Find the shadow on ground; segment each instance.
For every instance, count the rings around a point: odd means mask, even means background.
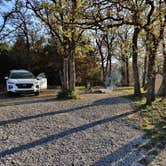
[[[0,152],[0,157],[5,157],[5,156],[20,152],[24,150],[25,150],[36,147],[36,146],[51,142],[51,141],[55,141],[66,136],[72,135],[72,134],[80,132],[94,127],[97,126],[107,123],[111,122],[118,119],[123,118],[129,115],[134,113],[136,111],[132,111],[123,114],[117,115],[111,117],[96,121],[83,125],[82,125],[78,127],[68,129],[56,134],[50,135],[47,137],[45,137],[27,144],[21,145],[17,147],[10,148]]]
[[[106,156],[95,162],[92,166],[109,166],[115,164],[119,166],[130,166],[137,163],[141,164],[146,166],[152,162],[160,152],[166,148],[166,133],[163,128],[166,124],[166,123],[164,120],[163,122],[156,125],[155,130],[156,131],[152,130],[148,132],[148,133],[143,136],[133,140],[112,153]]]
[[[144,165],[148,165],[165,147],[165,143],[164,139],[160,139],[161,135],[159,136],[156,131],[150,139],[149,135],[150,133],[133,140],[127,144],[121,147],[117,150],[112,153],[111,154],[104,157],[94,163],[93,166],[108,166],[114,164],[118,165],[119,166],[129,166],[137,162],[138,162]],[[46,137],[37,140],[17,147],[10,148],[0,152],[0,158],[3,157],[23,151],[33,148],[40,145],[48,143],[53,141],[57,141],[58,139],[63,138],[67,136],[69,136],[75,133],[81,132],[94,127],[97,126],[114,121],[115,120],[123,118],[129,115],[134,113],[133,110],[132,112],[128,112],[123,114],[117,115],[104,119],[96,121],[77,127],[68,129],[56,134],[50,135]],[[157,131],[161,131],[163,130],[162,126],[166,124],[164,123],[159,125]]]
[[[106,105],[121,104],[127,104],[128,102],[128,100],[120,100],[121,97],[109,97],[111,98],[107,98],[100,100],[95,101],[94,103],[81,106],[73,108],[68,109],[58,110],[52,112],[48,112],[35,115],[20,117],[13,119],[6,120],[0,121],[0,126],[1,126],[13,123],[17,123],[27,120],[35,119],[43,117],[51,116],[64,113],[68,113],[77,111],[81,111],[81,110],[86,108],[91,107],[97,106],[104,105],[104,102]],[[57,99],[53,98],[48,98],[50,99],[44,99],[40,100],[30,101],[28,102],[27,100],[25,104],[39,103],[42,102],[42,103],[45,102],[53,102]],[[25,103],[20,102],[22,103],[13,104],[16,105],[21,105]],[[135,112],[137,111],[133,111],[133,113]]]
[[[13,97],[14,98],[10,98],[10,102],[9,100],[6,102],[1,102],[0,107],[9,106],[24,105],[30,104],[41,103],[55,101],[56,99],[56,97],[45,97],[33,98],[31,99],[27,98],[27,97],[19,101],[14,101],[18,99],[18,100],[21,98],[17,98]]]
[[[127,144],[121,147],[112,153],[106,156],[105,156],[94,163],[93,166],[108,166],[114,164],[115,164],[119,166],[129,166],[137,162],[144,165],[148,165],[151,161],[153,161],[158,154],[166,147],[165,130],[164,126],[166,126],[166,119],[164,118],[162,122],[158,123],[155,127],[155,130],[150,130],[145,135],[133,140]],[[14,147],[9,148],[0,152],[0,158],[33,148],[54,141],[56,141],[61,138],[72,135],[72,134],[84,131],[94,127],[97,126],[103,125],[103,124],[111,122],[115,120],[121,119],[138,111],[139,110],[136,110],[128,112],[118,115],[114,115],[114,116],[99,120],[89,123],[76,127],[65,130],[61,132],[44,137],[29,143]],[[8,120],[4,121],[0,121],[0,126],[12,123],[17,123],[26,120],[33,119],[41,117],[50,116],[63,113],[67,113],[75,111],[79,111],[83,108],[85,108],[102,105],[106,102],[106,104],[117,104],[121,103],[119,99],[118,101],[120,102],[110,102],[113,101],[118,97],[112,97],[105,99],[99,100],[95,102],[91,105],[86,105],[78,107],[71,109],[62,110],[51,112],[35,115]],[[122,103],[126,103],[125,99]],[[37,101],[40,102],[44,102],[42,101]]]

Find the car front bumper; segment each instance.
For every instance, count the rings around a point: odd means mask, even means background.
[[[38,89],[35,85],[33,86],[31,87],[33,88],[19,88],[15,85],[12,85],[12,89],[10,86],[10,89],[8,85],[7,92],[11,93],[24,94],[29,94],[33,93],[40,92],[40,88],[38,86]]]

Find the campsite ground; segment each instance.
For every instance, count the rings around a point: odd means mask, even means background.
[[[165,165],[162,155],[163,157],[165,155],[164,146],[152,145],[151,139],[148,138],[146,133],[139,128],[139,120],[135,120],[133,119],[139,110],[130,98],[123,96],[127,94],[127,89],[124,90],[119,88],[119,89],[108,94],[97,93],[85,94],[81,94],[79,100],[56,100],[54,90],[48,90],[47,92],[43,92],[39,97],[29,96],[8,98],[1,96],[0,101],[0,165],[21,165],[19,166],[27,165],[31,166],[42,165],[54,165],[63,166],[74,165],[78,166],[85,165],[101,166],[118,165],[128,166],[133,165],[141,165],[156,164]],[[149,151],[154,151],[155,153],[149,154]],[[161,160],[155,158],[162,158]]]

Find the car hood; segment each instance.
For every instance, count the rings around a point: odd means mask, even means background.
[[[8,82],[17,83],[31,83],[38,82],[38,80],[34,79],[9,79]]]

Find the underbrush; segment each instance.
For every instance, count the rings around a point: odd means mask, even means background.
[[[155,101],[150,106],[146,105],[145,106],[146,100],[145,95],[144,93],[140,95],[136,96],[132,95],[132,89],[128,90],[124,90],[124,91],[126,95],[125,97],[131,100],[132,104],[135,106],[138,111],[137,116],[141,116],[139,117],[140,121],[140,125],[141,129],[148,131],[148,130],[155,129],[155,127],[159,124],[161,124],[166,123],[166,98],[157,97]],[[166,126],[165,127],[166,129]]]
[[[122,95],[131,101],[131,102],[135,107],[137,111],[138,112],[129,118],[131,118],[136,121],[139,122],[139,128],[145,131],[145,136],[148,140],[149,138],[149,143],[145,144],[141,147],[139,147],[141,151],[141,149],[146,149],[147,153],[144,157],[140,159],[140,163],[151,166],[152,165],[154,166],[153,161],[149,160],[150,156],[152,156],[153,160],[157,155],[157,159],[159,164],[161,159],[161,162],[163,158],[164,157],[160,156],[160,152],[165,149],[166,150],[166,102],[166,98],[163,98],[157,97],[155,101],[150,106],[146,105],[145,106],[146,100],[145,95],[144,93],[138,96],[134,96],[133,93],[133,89],[131,88],[126,88],[128,89],[123,88],[121,91]]]
[[[76,91],[76,90],[71,91],[67,90],[63,91],[58,92],[57,98],[60,99],[78,99],[79,97],[79,96]]]

